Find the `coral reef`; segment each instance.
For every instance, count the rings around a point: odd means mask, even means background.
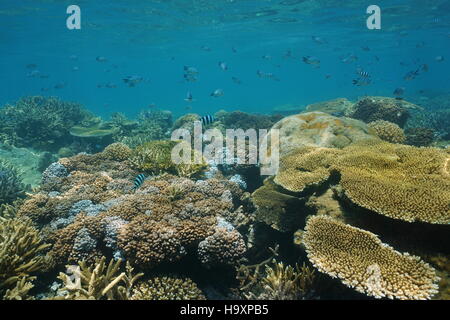
[[[130,158],[132,151],[128,146],[122,143],[118,142],[119,143],[115,143],[111,144],[105,148],[103,152],[104,156],[111,160],[120,161],[124,161]]]
[[[52,97],[31,96],[20,99],[15,105],[6,105],[0,109],[0,118],[2,125],[0,129],[0,133],[10,144],[21,147],[31,147],[44,150],[56,150],[62,146],[67,145],[67,141],[71,141],[69,131],[74,125],[81,124],[89,119],[93,116],[78,104],[69,102],[64,102]]]
[[[192,280],[188,278],[182,278],[170,276],[159,276],[161,277],[156,277],[144,282],[137,284],[132,293],[131,300],[205,300],[206,298],[202,292]]]
[[[396,124],[388,121],[380,120],[369,122],[368,127],[373,130],[374,130],[377,136],[381,139],[388,142],[395,143],[404,143],[406,139],[404,131]]]
[[[216,114],[216,119],[220,121],[224,128],[229,129],[242,129],[244,130],[253,129],[257,130],[262,129],[270,129],[274,124],[282,119],[282,116],[278,115],[265,115],[251,114],[240,111],[235,111],[231,112],[221,112]]]
[[[25,186],[23,185],[21,175],[17,169],[9,163],[4,161],[0,160],[0,204],[10,204],[16,200],[20,197],[24,195],[25,190]]]
[[[439,280],[434,269],[418,257],[396,251],[386,244],[382,243],[376,235],[367,231],[338,222],[329,217],[317,216],[308,219],[303,239],[309,259],[318,270],[332,277],[337,277],[346,285],[353,288],[357,291],[378,298],[386,297],[392,299],[429,299],[436,293],[438,288],[437,284]]]

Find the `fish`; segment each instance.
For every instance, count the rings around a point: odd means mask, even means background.
[[[421,70],[424,72],[428,72],[429,70],[429,68],[427,64],[423,64],[421,67]]]
[[[198,80],[196,76],[191,74],[184,74],[183,76],[186,81],[191,82],[196,82]]]
[[[211,51],[211,48],[207,46],[201,46],[200,49],[204,51],[209,52]]]
[[[46,92],[50,90],[52,88],[44,87],[42,89],[41,87],[41,92]]]
[[[294,58],[294,57],[291,50],[289,49],[288,49],[283,56],[283,58],[287,59],[290,58]]]
[[[224,95],[224,91],[221,89],[217,89],[213,91],[210,95],[210,96],[218,98],[216,97],[220,97]]]
[[[194,100],[192,95],[190,91],[188,91],[185,99],[183,99],[187,102],[193,102]]]
[[[236,77],[233,77],[231,78],[233,82],[237,84],[241,84],[242,83],[240,79]]]
[[[79,71],[79,67],[75,66],[72,68],[72,72],[73,70],[74,72]]]
[[[444,61],[444,57],[442,56],[437,56],[436,58],[435,56],[435,61],[439,62],[443,62]]]
[[[317,36],[312,36],[312,40],[317,43],[322,45],[323,44],[327,44],[327,41]]]
[[[371,79],[369,78],[360,78],[356,79],[352,81],[353,85],[360,86],[366,86],[370,84],[371,84]]]
[[[134,190],[138,189],[141,185],[142,185],[146,178],[145,174],[140,174],[135,178],[134,183],[133,191]]]
[[[409,81],[415,79],[420,73],[419,74],[420,69],[416,69],[418,70],[408,72],[403,78],[405,81]]]
[[[422,41],[416,44],[416,48],[421,48],[425,46],[425,42]]]
[[[76,55],[71,55],[70,54],[69,59],[73,60],[77,60],[78,58],[78,56]]]
[[[266,78],[271,79],[277,81],[281,81],[272,73],[266,73],[259,70],[257,70],[257,73],[258,77],[262,78]]]
[[[403,87],[398,87],[400,88],[396,88],[393,93],[393,95],[394,95],[398,97],[402,96],[403,94],[404,96],[405,88]]]
[[[199,73],[197,69],[195,67],[189,66],[184,66],[183,68],[185,72],[185,73],[190,74],[191,74],[195,75]]]
[[[228,67],[226,63],[224,62],[219,62],[219,64],[218,64],[220,68],[224,71],[228,70]]]
[[[118,86],[116,84],[112,83],[109,83],[105,84],[105,87],[108,88],[115,88]]]
[[[330,74],[329,74],[325,75],[326,80],[327,79],[329,79],[333,76]]]
[[[370,48],[368,46],[364,46],[360,48],[364,51],[370,51]]]
[[[362,78],[369,78],[370,76],[370,74],[362,69],[360,68],[358,68],[356,73]]]
[[[231,49],[233,53],[237,53],[237,49],[234,47],[231,48]]]
[[[272,59],[272,56],[268,54],[266,54],[262,56],[262,59],[268,60]]]
[[[358,57],[357,56],[353,54],[349,54],[349,55],[341,57],[341,62],[345,63],[347,64],[352,63],[358,60]]]
[[[144,82],[144,78],[140,76],[128,76],[124,78],[123,77],[123,81],[130,87],[135,87],[136,85],[137,84],[142,82],[143,80]]]
[[[27,77],[35,78],[39,76],[40,76],[40,71],[38,70],[34,70],[30,72],[27,75]]]
[[[96,59],[97,62],[106,62],[107,60],[105,57],[101,56],[97,56]]]
[[[37,65],[32,63],[31,64],[27,64],[26,67],[28,69],[36,69],[37,67]]]
[[[318,58],[310,56],[306,56],[302,58],[304,63],[310,64],[313,65],[320,65],[320,60]]]
[[[53,87],[56,89],[62,89],[66,87],[67,83],[63,82],[59,83],[58,83]]]
[[[200,120],[203,126],[204,125],[208,125],[216,121],[214,117],[211,115],[206,115],[202,117],[201,116]]]

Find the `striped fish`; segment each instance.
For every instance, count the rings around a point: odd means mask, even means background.
[[[133,189],[135,190],[139,188],[142,185],[146,178],[145,174],[140,174],[135,178],[134,182],[134,186]]]
[[[204,125],[208,125],[214,122],[215,120],[215,118],[214,117],[210,115],[207,115],[202,117],[201,116],[200,120],[203,126]]]
[[[370,76],[371,75],[367,72],[362,70],[363,69],[359,69],[358,68],[357,73],[361,78],[369,78]]]

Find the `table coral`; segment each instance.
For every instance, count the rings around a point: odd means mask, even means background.
[[[439,280],[434,269],[418,257],[396,251],[388,245],[381,242],[379,238],[374,234],[364,230],[341,223],[329,217],[317,216],[308,219],[303,239],[309,259],[319,271],[338,278],[346,285],[353,288],[359,292],[378,298],[386,297],[392,299],[430,299],[436,293],[438,288],[436,284]]]

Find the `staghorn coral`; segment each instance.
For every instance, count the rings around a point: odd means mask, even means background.
[[[34,286],[32,282],[37,277],[34,277],[24,276],[17,281],[15,287],[7,290],[2,299],[5,300],[34,300],[34,296],[30,295],[29,292]]]
[[[58,279],[63,280],[64,286],[60,291],[60,295],[54,299],[77,300],[128,300],[131,296],[132,289],[136,281],[144,275],[142,273],[136,274],[133,273],[134,269],[127,263],[125,272],[120,272],[122,260],[111,260],[106,266],[106,257],[101,257],[95,261],[94,265],[90,266],[84,261],[79,262],[77,266],[67,266],[67,273],[60,273]]]
[[[14,219],[0,220],[0,291],[6,289],[13,288],[18,281],[23,277],[27,277],[31,274],[43,270],[48,267],[51,261],[42,255],[50,245],[43,243],[37,229],[36,231],[29,220],[23,220],[16,218]]]
[[[377,136],[381,139],[388,142],[395,143],[404,143],[406,139],[404,132],[397,124],[388,121],[380,120],[369,122],[368,127],[373,130],[374,130]]]
[[[23,185],[21,175],[17,169],[9,163],[5,162],[7,161],[0,160],[0,204],[10,204],[14,201],[23,196],[25,191],[25,186]]]
[[[126,145],[122,143],[118,142],[111,144],[105,148],[103,152],[102,152],[105,157],[111,160],[118,161],[123,161],[127,160],[131,156],[132,150]]]
[[[265,276],[260,279],[259,290],[257,289],[246,294],[244,293],[247,299],[262,300],[298,300],[307,299],[311,297],[313,293],[315,274],[314,270],[304,264],[301,268],[296,263],[295,267],[289,266],[285,266],[282,261],[277,263],[274,259],[272,262],[273,267],[269,265],[266,265],[266,269]],[[256,295],[253,291],[259,292]]]
[[[136,285],[131,296],[131,300],[205,300],[206,298],[202,292],[192,280],[188,278],[182,278],[170,276],[159,276]]]
[[[434,269],[418,257],[396,251],[391,247],[381,242],[376,235],[367,231],[341,223],[329,217],[321,216],[314,216],[308,219],[304,234],[302,239],[309,259],[318,270],[332,277],[337,277],[346,285],[360,292],[376,298],[384,298],[408,300],[429,299],[437,292],[437,284],[439,280]]]

